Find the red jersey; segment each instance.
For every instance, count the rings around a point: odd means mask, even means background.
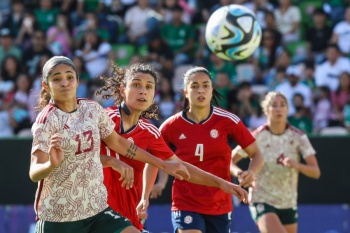
[[[211,112],[208,118],[198,124],[187,118],[185,112],[181,112],[171,117],[164,122],[160,128],[163,138],[168,145],[174,147],[175,154],[184,161],[188,162],[201,169],[231,182],[230,168],[231,154],[232,150],[228,142],[229,137],[244,149],[256,140],[236,115],[216,107],[212,107]],[[175,179],[172,188],[172,210],[190,211],[205,214],[215,215],[224,214],[232,211],[232,197],[220,189],[215,187],[209,187]]]
[[[102,141],[101,146],[101,154],[103,154],[118,158],[134,168],[134,187],[128,190],[121,186],[123,182],[119,181],[120,175],[119,173],[111,168],[104,168],[104,183],[107,188],[108,194],[108,203],[110,207],[131,221],[135,227],[141,230],[143,226],[138,217],[136,212],[136,208],[141,198],[142,190],[142,174],[145,163],[135,160],[127,158],[124,156],[120,156],[115,152],[111,150]],[[115,106],[105,109],[110,118],[115,122],[115,131],[123,137],[134,142],[134,144],[155,156],[165,160],[174,155],[174,154],[165,143],[156,126],[155,126],[145,119],[141,118],[135,126],[128,131],[124,132],[122,125],[122,121],[119,106]]]

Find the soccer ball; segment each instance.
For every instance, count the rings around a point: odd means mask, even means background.
[[[221,58],[227,60],[241,60],[249,57],[260,44],[262,34],[262,30],[260,25],[256,19],[255,15],[252,11],[245,7],[240,5],[232,4],[232,5],[220,7],[210,17],[207,23],[205,31],[205,37],[207,44],[211,51]]]

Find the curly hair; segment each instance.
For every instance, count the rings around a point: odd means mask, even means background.
[[[143,63],[136,63],[124,68],[117,65],[112,62],[110,64],[110,76],[101,76],[100,79],[104,82],[104,86],[101,87],[95,94],[96,96],[101,95],[103,99],[108,99],[113,97],[115,105],[121,104],[124,100],[120,92],[120,86],[126,86],[127,82],[133,78],[135,74],[140,73],[147,74],[151,75],[154,79],[156,84],[158,80],[158,74],[151,65]],[[157,105],[153,103],[150,107],[141,113],[141,117],[148,119],[158,119],[159,110]]]

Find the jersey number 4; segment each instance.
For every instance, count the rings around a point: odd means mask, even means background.
[[[203,161],[204,151],[204,145],[202,144],[197,144],[195,152],[195,156],[199,156],[199,161],[203,162],[201,161]]]

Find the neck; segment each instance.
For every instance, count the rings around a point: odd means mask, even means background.
[[[288,124],[284,121],[277,122],[273,122],[270,120],[269,119],[267,124],[268,126],[270,131],[274,134],[279,135],[284,133],[282,132],[284,132],[286,128],[286,124]]]
[[[192,107],[188,110],[187,115],[188,118],[194,122],[198,123],[203,121],[203,120],[207,119],[210,113],[210,104],[209,107],[201,108]]]
[[[125,107],[121,109],[121,115],[123,127],[124,131],[126,131],[130,129],[132,127],[136,125],[140,117],[141,113],[142,112],[139,112],[133,111],[129,109],[129,113],[125,112]]]
[[[54,105],[56,106],[61,110],[67,113],[69,113],[75,111],[77,108],[77,102],[75,98],[74,101],[61,101],[53,100]]]

